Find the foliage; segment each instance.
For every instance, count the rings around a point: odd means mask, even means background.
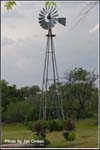
[[[43,140],[45,145],[51,144],[50,143],[50,142],[46,137],[46,135],[45,130],[40,121],[39,121],[35,123],[34,130],[34,134],[33,132],[31,138],[35,140]]]
[[[7,123],[8,122],[24,122],[25,118],[26,115],[30,107],[32,107],[32,106],[29,102],[25,101],[21,102],[13,103],[11,103],[8,105],[6,111],[4,113],[4,117]]]
[[[33,120],[37,120],[37,119],[39,115],[39,111],[38,107],[34,104],[34,106],[30,107],[30,108],[27,113],[25,117],[25,122],[32,121]]]
[[[4,7],[8,10],[11,10],[12,9],[15,4],[16,6],[16,1],[14,0],[9,0],[9,1],[5,3]],[[46,1],[45,3],[45,7],[56,6],[56,3],[54,1],[52,2],[53,1],[49,2],[51,1]]]
[[[42,120],[41,123],[44,129],[47,130],[48,130],[49,124],[50,121],[48,120]]]
[[[94,74],[94,72],[89,72],[86,70],[82,68],[76,68],[72,70],[68,73],[68,71],[65,75],[66,80],[70,82],[71,83],[87,83],[91,84],[92,87],[94,83],[94,82],[97,78],[97,75]]]
[[[70,141],[75,139],[75,131],[74,133],[75,128],[75,124],[73,120],[72,119],[68,119],[66,125],[65,123],[65,127],[64,130],[63,135],[66,139]]]
[[[47,138],[40,135],[37,135],[33,133],[32,132],[31,139],[38,140],[43,140],[45,145],[49,145],[50,143],[50,142]]]
[[[75,132],[74,131],[70,131],[68,134],[68,136],[69,137],[66,139],[70,141],[75,140]]]
[[[94,96],[94,99],[92,95],[98,93],[95,85],[95,81],[97,78],[97,74],[96,76],[93,72],[89,72],[85,70],[82,68],[75,68],[74,70],[70,71],[70,72],[65,74],[66,82],[66,84],[65,84],[61,87],[62,91],[63,99],[64,109],[66,113],[66,116],[69,117],[70,117],[70,113],[76,114],[76,117],[79,118],[83,118],[87,117],[88,113],[88,107],[89,109],[92,105],[91,104],[93,98],[96,103],[98,100],[98,97]],[[95,108],[96,110],[98,109],[96,108]],[[97,107],[97,103],[96,104]],[[68,115],[69,113],[69,116]]]
[[[17,108],[13,109],[13,105],[15,108],[15,104],[18,107],[20,107],[20,106],[18,106],[20,101],[20,104],[22,108],[23,107],[25,106],[22,106],[24,102],[28,103],[30,105],[28,105],[29,107],[27,111],[24,115],[25,121],[29,121],[36,120],[38,118],[39,114],[39,110],[38,108],[39,104],[40,94],[37,93],[40,92],[40,91],[39,87],[34,85],[35,86],[29,87],[23,87],[19,89],[16,88],[16,85],[9,85],[9,83],[4,80],[3,79],[0,83],[1,88],[2,92],[2,120],[3,122],[8,121],[8,122],[12,120],[12,121],[14,120],[10,118],[13,118],[14,117],[13,114],[14,116],[14,111],[16,111],[16,109]],[[18,114],[19,114],[18,112],[16,115],[16,118],[18,118]],[[22,117],[23,116],[23,112],[21,110],[20,113],[22,113]],[[8,114],[10,115],[8,118]],[[10,116],[12,115],[12,117]],[[20,115],[21,117],[21,114]],[[19,119],[18,120],[19,122]]]
[[[10,0],[9,1],[5,3],[4,7],[8,10],[11,10],[14,5],[16,5],[16,2],[14,0],[10,1]]]
[[[51,1],[46,1],[45,3],[45,7],[56,6],[56,3]]]
[[[62,122],[59,120],[51,120],[49,121],[48,130],[51,131],[59,131],[63,130],[63,122]]]
[[[73,131],[64,131],[63,135],[65,139],[67,139],[69,141],[75,140],[75,132]]]
[[[37,136],[38,135],[39,135],[43,137],[44,139],[45,135],[46,137],[45,130],[42,125],[41,122],[40,123],[39,121],[35,123],[34,130]]]
[[[83,118],[92,117],[97,114],[98,114],[98,89],[95,84],[95,81],[97,77],[92,71],[92,73],[85,70],[81,68],[76,68],[73,70],[69,72],[71,73],[66,74],[66,82],[67,83],[63,84],[60,83],[60,87],[63,103],[63,104],[65,119],[70,118],[74,118],[72,119],[79,118]],[[1,79],[0,83],[2,91],[2,121],[5,122],[17,122],[17,118],[19,122],[26,122],[31,121],[38,120],[39,116],[40,102],[41,96],[41,92],[40,88],[36,85],[34,85],[30,87],[28,86],[17,89],[16,85],[9,85],[8,81],[2,80]],[[48,91],[48,101],[47,99],[48,106],[50,105],[52,92],[53,92],[53,85],[51,85]],[[49,127],[49,122],[45,122],[44,124],[45,128],[53,128],[51,127],[53,126]],[[26,104],[23,105],[24,102],[28,103],[28,109],[24,108]],[[59,130],[62,128],[59,121],[58,122],[59,126],[57,130]],[[20,116],[18,110],[22,109],[20,112]],[[25,110],[25,113],[23,113],[23,110]],[[16,113],[16,118],[15,116]],[[12,118],[15,117],[14,119]],[[49,129],[52,130],[54,129]]]
[[[50,131],[59,131],[63,130],[64,122],[61,120],[43,120],[39,121],[35,121],[37,122],[35,124],[34,121],[25,122],[25,124],[28,128],[29,129],[33,131],[33,132],[37,132],[38,133],[42,131],[42,130],[47,131],[45,130]]]
[[[42,140],[44,138],[40,135],[39,135],[32,133],[31,138],[31,139],[38,140]]]
[[[73,131],[75,128],[75,124],[73,120],[71,119],[69,119],[66,124],[65,127],[66,131]]]
[[[24,99],[23,94],[22,96],[20,92],[17,88],[16,90],[16,85],[11,85],[13,86],[9,85],[9,83],[4,80],[2,80],[0,84],[1,84],[2,94],[2,111],[5,111],[7,107],[8,104],[12,102],[12,103],[16,103],[18,101],[23,101]]]

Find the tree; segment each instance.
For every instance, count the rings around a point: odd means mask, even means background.
[[[1,80],[0,84],[1,84],[2,98],[2,111],[5,111],[8,104],[12,102],[14,103],[18,101],[24,100],[23,96],[21,95],[19,90],[17,88],[16,90],[16,85],[9,85],[9,83],[4,80]]]
[[[9,0],[9,1],[5,3],[4,7],[8,10],[11,10],[12,9],[15,4],[16,6],[16,2],[13,0],[14,1]]]
[[[8,10],[11,10],[12,9],[15,4],[16,6],[16,1],[14,0],[9,0],[9,1],[5,3],[4,7]],[[53,2],[47,1],[45,3],[45,7],[48,7],[52,5],[52,6],[56,6],[56,4],[53,0]]]
[[[8,84],[9,83],[4,80],[3,79],[0,83],[2,95],[2,100],[3,98],[2,103],[2,108],[3,106],[2,110],[3,112],[6,108],[6,106],[9,102],[8,98],[7,98],[9,93]]]
[[[39,116],[39,109],[38,105],[34,104],[28,111],[25,117],[25,121],[29,121],[38,120]]]
[[[28,87],[28,86],[20,88],[19,90],[21,94],[24,99],[32,102],[37,101],[38,101],[38,100],[40,96],[39,94],[41,91],[39,87],[40,86],[34,85],[32,87]]]
[[[23,87],[19,89],[16,88],[16,85],[9,85],[9,83],[4,80],[3,79],[0,83],[1,84],[2,94],[2,121],[8,121],[12,122],[21,121],[22,119],[23,122],[26,117],[28,121],[29,120],[34,120],[38,119],[39,113],[39,105],[40,95],[37,93],[40,92],[40,88],[36,85],[34,85],[31,87],[25,86],[27,87]],[[28,109],[27,111],[27,107],[29,107]]]
[[[81,68],[75,68],[75,69],[71,71],[65,75],[67,82],[63,87],[62,89],[63,91],[64,105],[65,107],[67,103],[66,111],[70,111],[72,110],[77,112],[77,117],[86,117],[87,113],[87,108],[91,105],[91,101],[93,94],[93,93],[95,90],[95,80],[97,79],[97,75],[95,75],[92,71],[92,73],[85,70]],[[97,100],[97,97],[96,98]]]
[[[32,104],[26,101],[24,101],[22,102],[10,103],[7,107],[6,111],[4,113],[4,118],[6,122],[24,122],[26,115],[31,108],[32,108]]]

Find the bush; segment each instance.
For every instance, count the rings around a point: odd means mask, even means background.
[[[41,121],[43,128],[50,131],[59,131],[63,130],[63,124],[64,124],[62,120],[44,120],[46,121]]]
[[[31,139],[38,140],[43,140],[45,145],[49,145],[50,143],[50,141],[46,138],[40,135],[37,135],[33,133],[32,132]]]
[[[51,120],[49,123],[48,130],[51,131],[58,131],[63,130],[63,122],[62,122],[59,120]]]
[[[38,121],[35,123],[31,121],[29,122],[25,122],[25,124],[28,128],[29,129],[33,131],[33,132],[37,132],[38,134],[38,132],[43,131],[43,132],[47,130],[50,131],[59,131],[63,130],[64,122],[61,120],[45,120],[41,121]]]
[[[75,132],[73,131],[65,131],[63,134],[64,138],[65,138],[69,141],[75,140]]]
[[[70,131],[68,134],[68,136],[69,137],[66,139],[70,141],[75,140],[75,132],[74,131]]]
[[[58,126],[58,123],[57,125],[56,121],[53,120],[52,122],[51,120],[48,127],[49,131],[53,131],[57,130]]]
[[[49,124],[50,121],[46,120],[42,120],[44,121],[41,121],[41,123],[44,129],[47,130],[48,130]]]
[[[65,125],[65,129],[64,130],[63,135],[66,139],[70,141],[75,139],[75,134],[73,130],[75,129],[75,124],[73,120],[71,119],[69,119]]]
[[[69,119],[65,125],[65,130],[68,131],[73,131],[75,128],[75,124],[73,120],[71,119]]]
[[[38,135],[34,133],[32,133],[31,138],[31,139],[38,140],[43,140],[43,137],[40,135]]]
[[[42,135],[40,136],[45,137],[46,136],[45,131],[45,130],[42,125],[41,122],[36,122],[35,127],[34,125],[34,130],[37,135]]]

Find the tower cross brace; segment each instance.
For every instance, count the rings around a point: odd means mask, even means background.
[[[42,119],[46,120],[53,119],[64,119],[64,114],[63,109],[62,98],[60,90],[60,85],[58,72],[55,53],[54,47],[53,38],[56,35],[52,34],[52,29],[50,29],[52,28],[48,29],[47,40],[46,48],[45,59],[44,65],[43,78],[42,89],[42,93],[40,105],[40,110],[39,117],[40,121]],[[50,78],[49,79],[50,65],[51,64],[52,74],[52,77]],[[51,62],[50,64],[50,60]]]

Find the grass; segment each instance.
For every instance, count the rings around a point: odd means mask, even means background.
[[[80,120],[76,122],[76,129],[75,131],[76,135],[76,139],[73,141],[67,141],[63,136],[63,132],[59,131],[60,132],[48,132],[47,134],[47,138],[50,142],[51,144],[47,146],[50,147],[54,147],[73,148],[97,148],[98,146],[98,128],[96,124],[94,123],[96,122],[95,119],[83,119],[85,120]],[[26,128],[23,124],[10,124],[6,125],[5,123],[2,128],[2,141],[4,144],[4,140],[7,139],[22,139],[20,140],[26,139],[30,139],[31,135],[32,132]]]
[[[4,143],[5,139],[14,140],[21,139],[22,140],[27,139],[25,140],[30,139],[31,134],[32,132],[26,128],[23,124],[6,124],[2,126],[2,143]]]

